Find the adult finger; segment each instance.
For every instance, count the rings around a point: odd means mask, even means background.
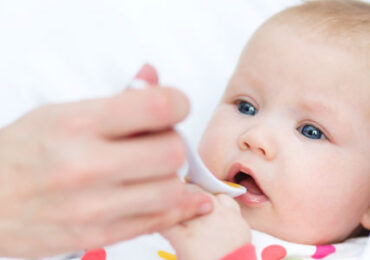
[[[174,130],[170,130],[150,134],[152,135],[144,135],[114,142],[110,141],[95,145],[91,150],[93,154],[88,157],[94,158],[90,164],[91,169],[89,178],[95,179],[95,181],[114,182],[132,182],[150,179],[162,178],[177,171],[181,166],[186,158],[186,154],[183,141],[179,135]]]
[[[185,184],[180,181],[175,174],[165,179],[127,185],[123,185],[91,187],[90,189],[73,192],[69,194],[61,194],[58,196],[54,196],[53,200],[59,207],[53,211],[39,212],[40,216],[44,219],[58,223],[70,223],[82,225],[95,225],[114,221],[127,217],[137,216],[151,214],[156,214],[171,208],[183,202],[183,200],[192,200],[194,196],[199,196],[199,191],[192,189],[187,189]],[[63,214],[63,212],[69,212],[69,214]]]
[[[98,247],[117,242],[123,240],[132,238],[139,235],[156,232],[182,222],[190,219],[196,216],[207,214],[212,211],[212,202],[205,194],[201,194],[201,196],[188,199],[180,206],[154,215],[137,216],[129,218],[124,218],[118,221],[111,223],[108,225],[99,227],[95,227],[87,233],[90,239],[88,244],[94,244],[93,247]],[[96,241],[91,241],[91,238],[96,238]],[[121,231],[125,229],[125,233]]]
[[[58,131],[68,131],[74,134],[79,133],[89,133],[106,137],[107,138],[118,138],[144,132],[151,132],[165,129],[171,127],[185,118],[189,112],[189,102],[186,96],[180,91],[174,88],[166,87],[153,87],[145,89],[137,90],[129,89],[117,95],[107,98],[92,99],[62,104],[57,104],[44,106],[37,109],[29,114],[41,117],[47,120],[45,125],[54,127]],[[34,116],[28,116],[27,118],[35,120]]]
[[[175,88],[161,87],[156,87],[143,90],[128,90],[116,96],[109,98],[86,102],[82,102],[78,105],[85,106],[89,106],[91,113],[96,114],[96,132],[109,138],[121,137],[143,132],[149,132],[161,130],[172,126],[185,118],[189,111],[189,102],[185,95]],[[81,108],[76,108],[76,110],[81,110]]]

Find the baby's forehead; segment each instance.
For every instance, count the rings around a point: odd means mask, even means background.
[[[348,0],[349,1],[335,0],[328,1],[322,0],[316,1],[308,1],[301,5],[294,6],[286,9],[270,18],[258,29],[258,33],[268,32],[270,30],[283,30],[288,28],[295,33],[296,37],[321,41],[326,44],[343,48],[364,59],[370,64],[370,4],[361,2]],[[278,40],[284,40],[283,38]]]
[[[339,0],[319,1],[310,1],[305,4],[286,9],[271,18],[262,25],[251,38],[243,52],[234,79],[248,78],[255,85],[260,85],[258,81],[269,81],[273,82],[277,80],[296,78],[292,85],[297,82],[306,87],[302,90],[312,90],[323,97],[334,98],[344,97],[348,105],[348,109],[355,108],[363,114],[365,119],[370,120],[370,72],[370,23],[370,5],[365,3]],[[259,70],[256,74],[263,75],[263,77],[253,77],[253,73],[247,77],[242,75],[248,73],[247,67]],[[280,74],[270,72],[273,70],[268,70],[269,62],[273,64],[273,59],[278,60],[275,64]],[[299,91],[290,93],[298,96],[303,94]],[[263,64],[256,67],[256,63]]]
[[[283,25],[275,25],[269,28],[263,28],[246,47],[240,59],[239,64],[229,85],[227,92],[236,93],[244,88],[253,88],[258,95],[268,94],[275,97],[286,95],[295,100],[297,104],[307,96],[312,100],[318,99],[323,103],[341,103],[331,110],[339,109],[336,115],[340,116],[342,110],[352,110],[363,115],[363,119],[370,119],[370,72],[369,60],[359,57],[346,49],[326,42],[322,42],[315,39],[308,40],[298,36],[290,28]],[[273,41],[280,34],[288,43],[282,41]],[[303,102],[302,107],[309,107],[304,104],[309,102]]]
[[[370,114],[370,72],[370,67],[357,63],[358,59],[342,57],[335,60],[335,51],[326,57],[319,57],[316,59],[312,59],[308,50],[306,57],[301,56],[295,64],[293,59],[285,56],[293,56],[302,49],[299,49],[284,56],[280,54],[262,56],[263,62],[259,63],[260,59],[255,59],[247,54],[241,58],[238,66],[228,87],[229,91],[236,93],[244,88],[252,89],[262,94],[288,95],[295,100],[305,100],[305,97],[314,96],[312,99],[322,100],[322,102],[334,100],[339,100],[350,109],[351,108],[361,109],[366,115]],[[303,46],[302,50],[308,49]],[[323,58],[322,62],[317,60]]]
[[[341,35],[327,34],[321,30],[314,31],[308,26],[300,24],[289,23],[281,21],[270,21],[259,28],[251,38],[248,43],[254,42],[254,44],[260,44],[264,41],[274,42],[278,41],[287,46],[296,47],[307,45],[306,43],[313,43],[327,49],[328,51],[333,50],[339,51],[344,54],[347,54],[357,60],[359,65],[368,67],[367,68],[370,72],[370,27],[368,33],[359,34],[358,37],[352,37],[348,35]],[[301,55],[296,57],[298,62],[302,55],[306,55],[305,53],[301,53]],[[323,58],[326,54],[322,53]]]

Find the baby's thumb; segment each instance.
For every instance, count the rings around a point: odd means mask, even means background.
[[[217,196],[216,194],[216,199],[220,205],[222,207],[239,212],[241,210],[239,205],[233,198],[228,195],[224,194],[218,194]]]

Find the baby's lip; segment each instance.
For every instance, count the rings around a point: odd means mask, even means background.
[[[228,181],[240,184],[240,183],[237,182],[236,177],[239,172],[242,172],[251,177],[255,183],[257,187],[263,194],[263,196],[267,197],[267,196],[261,186],[255,174],[250,168],[243,164],[239,162],[234,162],[229,169],[226,177]]]
[[[256,180],[256,179],[252,170],[241,163],[239,162],[234,162],[229,169],[226,177],[228,181],[234,182],[235,178],[235,177],[239,172],[243,172],[246,173],[252,177]]]

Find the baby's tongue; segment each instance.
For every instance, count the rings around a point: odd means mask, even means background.
[[[247,192],[257,195],[264,195],[263,191],[258,187],[256,183],[252,177],[248,176],[249,177],[245,179],[240,182],[241,185],[247,188]]]

